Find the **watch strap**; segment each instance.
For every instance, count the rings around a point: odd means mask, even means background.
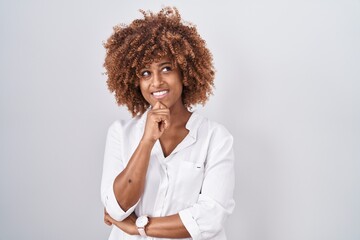
[[[147,237],[145,230],[145,227],[140,227],[138,228],[138,232],[139,232],[141,236],[146,237]]]

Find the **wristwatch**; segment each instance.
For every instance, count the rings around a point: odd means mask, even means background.
[[[147,215],[142,216],[138,217],[136,221],[136,225],[141,236],[146,237],[147,237],[145,230],[146,225],[149,223],[149,219]]]

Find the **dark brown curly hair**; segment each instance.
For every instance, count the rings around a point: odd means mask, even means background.
[[[139,85],[140,75],[139,71],[147,65],[159,60],[164,57],[169,57],[175,66],[181,73],[183,86],[182,99],[185,106],[190,109],[192,105],[199,104],[204,105],[212,91],[215,72],[211,52],[207,49],[206,43],[199,35],[194,25],[183,22],[178,10],[174,7],[166,7],[157,13],[140,11],[143,15],[144,19],[136,19],[129,25],[120,24],[114,27],[114,32],[104,44],[106,50],[106,54],[104,66],[108,77],[107,82],[110,92],[115,92],[115,97],[118,105],[126,105],[132,116],[141,115],[148,109],[150,105],[142,96]]]

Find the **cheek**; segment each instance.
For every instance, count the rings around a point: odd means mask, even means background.
[[[150,99],[149,92],[146,90],[148,89],[148,85],[146,83],[140,82],[139,86],[140,90],[141,93],[145,100],[150,104],[152,103],[150,103]]]
[[[183,84],[180,82],[178,85],[177,90],[178,88],[178,93],[179,91],[181,95],[183,91]]]
[[[139,85],[140,91],[142,94],[143,96],[144,94],[145,92],[146,94],[146,90],[147,88],[146,83],[142,82],[140,82]]]

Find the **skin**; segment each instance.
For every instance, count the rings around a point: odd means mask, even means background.
[[[153,107],[148,112],[144,133],[135,151],[129,161],[126,167],[116,178],[114,182],[114,190],[115,196],[119,204],[124,211],[128,210],[132,206],[137,203],[144,191],[145,181],[149,163],[151,151],[156,141],[159,140],[163,151],[164,157],[167,157],[186,136],[189,133],[185,126],[191,115],[191,114],[183,104],[181,96],[183,87],[182,83],[181,74],[178,69],[172,66],[172,62],[167,58],[164,58],[145,67],[140,71],[140,86],[141,92],[145,99]],[[146,234],[151,237],[168,238],[186,238],[191,236],[184,226],[178,214],[169,216],[150,218],[148,225],[146,227]],[[133,235],[139,235],[135,222],[137,217],[134,212],[127,218],[120,222],[115,220],[105,211],[104,222],[109,225],[115,225],[127,233]],[[154,92],[162,93],[158,97]]]

